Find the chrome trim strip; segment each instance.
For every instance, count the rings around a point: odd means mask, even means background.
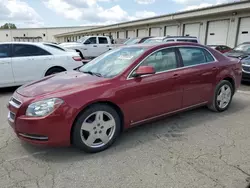
[[[166,116],[172,114],[183,111],[189,109],[197,107],[202,106],[208,103],[209,102],[205,102],[201,103],[194,105],[188,107],[182,108],[181,109],[166,113],[152,117],[146,119],[131,123],[130,125],[132,125],[132,126],[137,124],[152,120],[158,118]]]
[[[23,103],[19,100],[13,97],[12,96],[9,102],[10,105],[16,108],[20,108],[20,107],[22,104]],[[19,102],[20,104],[21,105],[16,104],[12,99],[13,99]]]
[[[15,120],[11,118],[11,115],[9,114],[13,113],[9,111],[8,114],[8,120],[13,123],[14,123]],[[14,112],[13,114],[15,115]]]
[[[194,65],[182,67],[179,67],[174,69],[158,72],[154,74],[152,74],[152,75],[168,72],[177,70],[182,69],[193,67],[194,67],[198,66],[212,63],[216,63],[218,61],[210,51],[205,48],[200,46],[182,45],[180,46],[170,46],[162,48],[159,49],[153,52],[148,55],[142,60],[141,61],[141,62],[136,65],[128,75],[127,78],[127,80],[134,79],[136,78],[132,77],[131,76],[133,72],[134,72],[136,68],[140,66],[148,57],[154,53],[164,49],[172,48],[187,47],[196,48],[200,48],[207,51],[214,59],[216,61],[213,61],[201,64]],[[142,77],[149,76],[151,75],[143,75],[145,76],[140,76]]]
[[[19,133],[19,135],[25,138],[27,138],[37,140],[48,140],[48,137],[40,137],[32,136],[21,133]]]

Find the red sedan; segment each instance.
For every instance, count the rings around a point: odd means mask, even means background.
[[[215,111],[222,112],[228,108],[233,96],[240,84],[242,73],[241,64],[236,60],[228,58],[213,49],[194,43],[168,43],[164,44],[124,46],[107,52],[75,71],[60,73],[22,86],[15,92],[8,105],[9,111],[8,120],[17,135],[21,139],[34,144],[38,144],[67,146],[73,144],[88,152],[96,152],[104,150],[112,144],[122,131],[128,128],[175,113],[200,106],[206,106]]]
[[[208,46],[222,53],[224,53],[228,52],[232,50],[233,49],[229,47],[224,45],[210,45]]]

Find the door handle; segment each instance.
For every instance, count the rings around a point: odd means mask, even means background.
[[[93,45],[93,47],[97,47],[97,45]]]
[[[180,77],[180,75],[179,74],[175,74],[171,77],[175,79]]]
[[[212,70],[217,70],[218,68],[217,67],[213,67]]]
[[[110,47],[108,44],[107,47]]]

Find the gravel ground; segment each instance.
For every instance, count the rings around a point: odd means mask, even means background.
[[[240,91],[236,94],[229,110],[223,113],[214,113],[202,108],[172,116],[163,120],[131,129],[122,134],[121,138],[109,149],[103,152],[95,154],[87,154],[76,149],[72,148],[55,148],[37,147],[24,143],[17,139],[6,120],[7,113],[6,104],[14,89],[5,89],[0,90],[0,188],[17,188],[21,187],[34,188],[78,188],[82,187],[87,188],[125,188],[129,187],[158,188],[213,188],[245,188],[250,180],[250,126],[249,122],[250,110],[250,85],[242,85]]]

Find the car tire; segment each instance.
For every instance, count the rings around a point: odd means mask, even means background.
[[[115,141],[119,135],[121,131],[121,120],[119,115],[114,108],[108,105],[102,104],[96,104],[89,107],[81,113],[75,122],[73,127],[72,134],[72,139],[73,145],[82,150],[89,153],[94,153],[102,151],[110,147]]]
[[[45,76],[47,76],[62,72],[66,71],[65,70],[65,69],[57,67],[55,67],[50,69],[46,72]]]
[[[234,93],[232,84],[228,81],[227,80],[223,80],[216,86],[215,91],[213,98],[212,104],[209,105],[208,108],[213,111],[218,112],[222,112],[228,109],[231,103],[232,99]]]

